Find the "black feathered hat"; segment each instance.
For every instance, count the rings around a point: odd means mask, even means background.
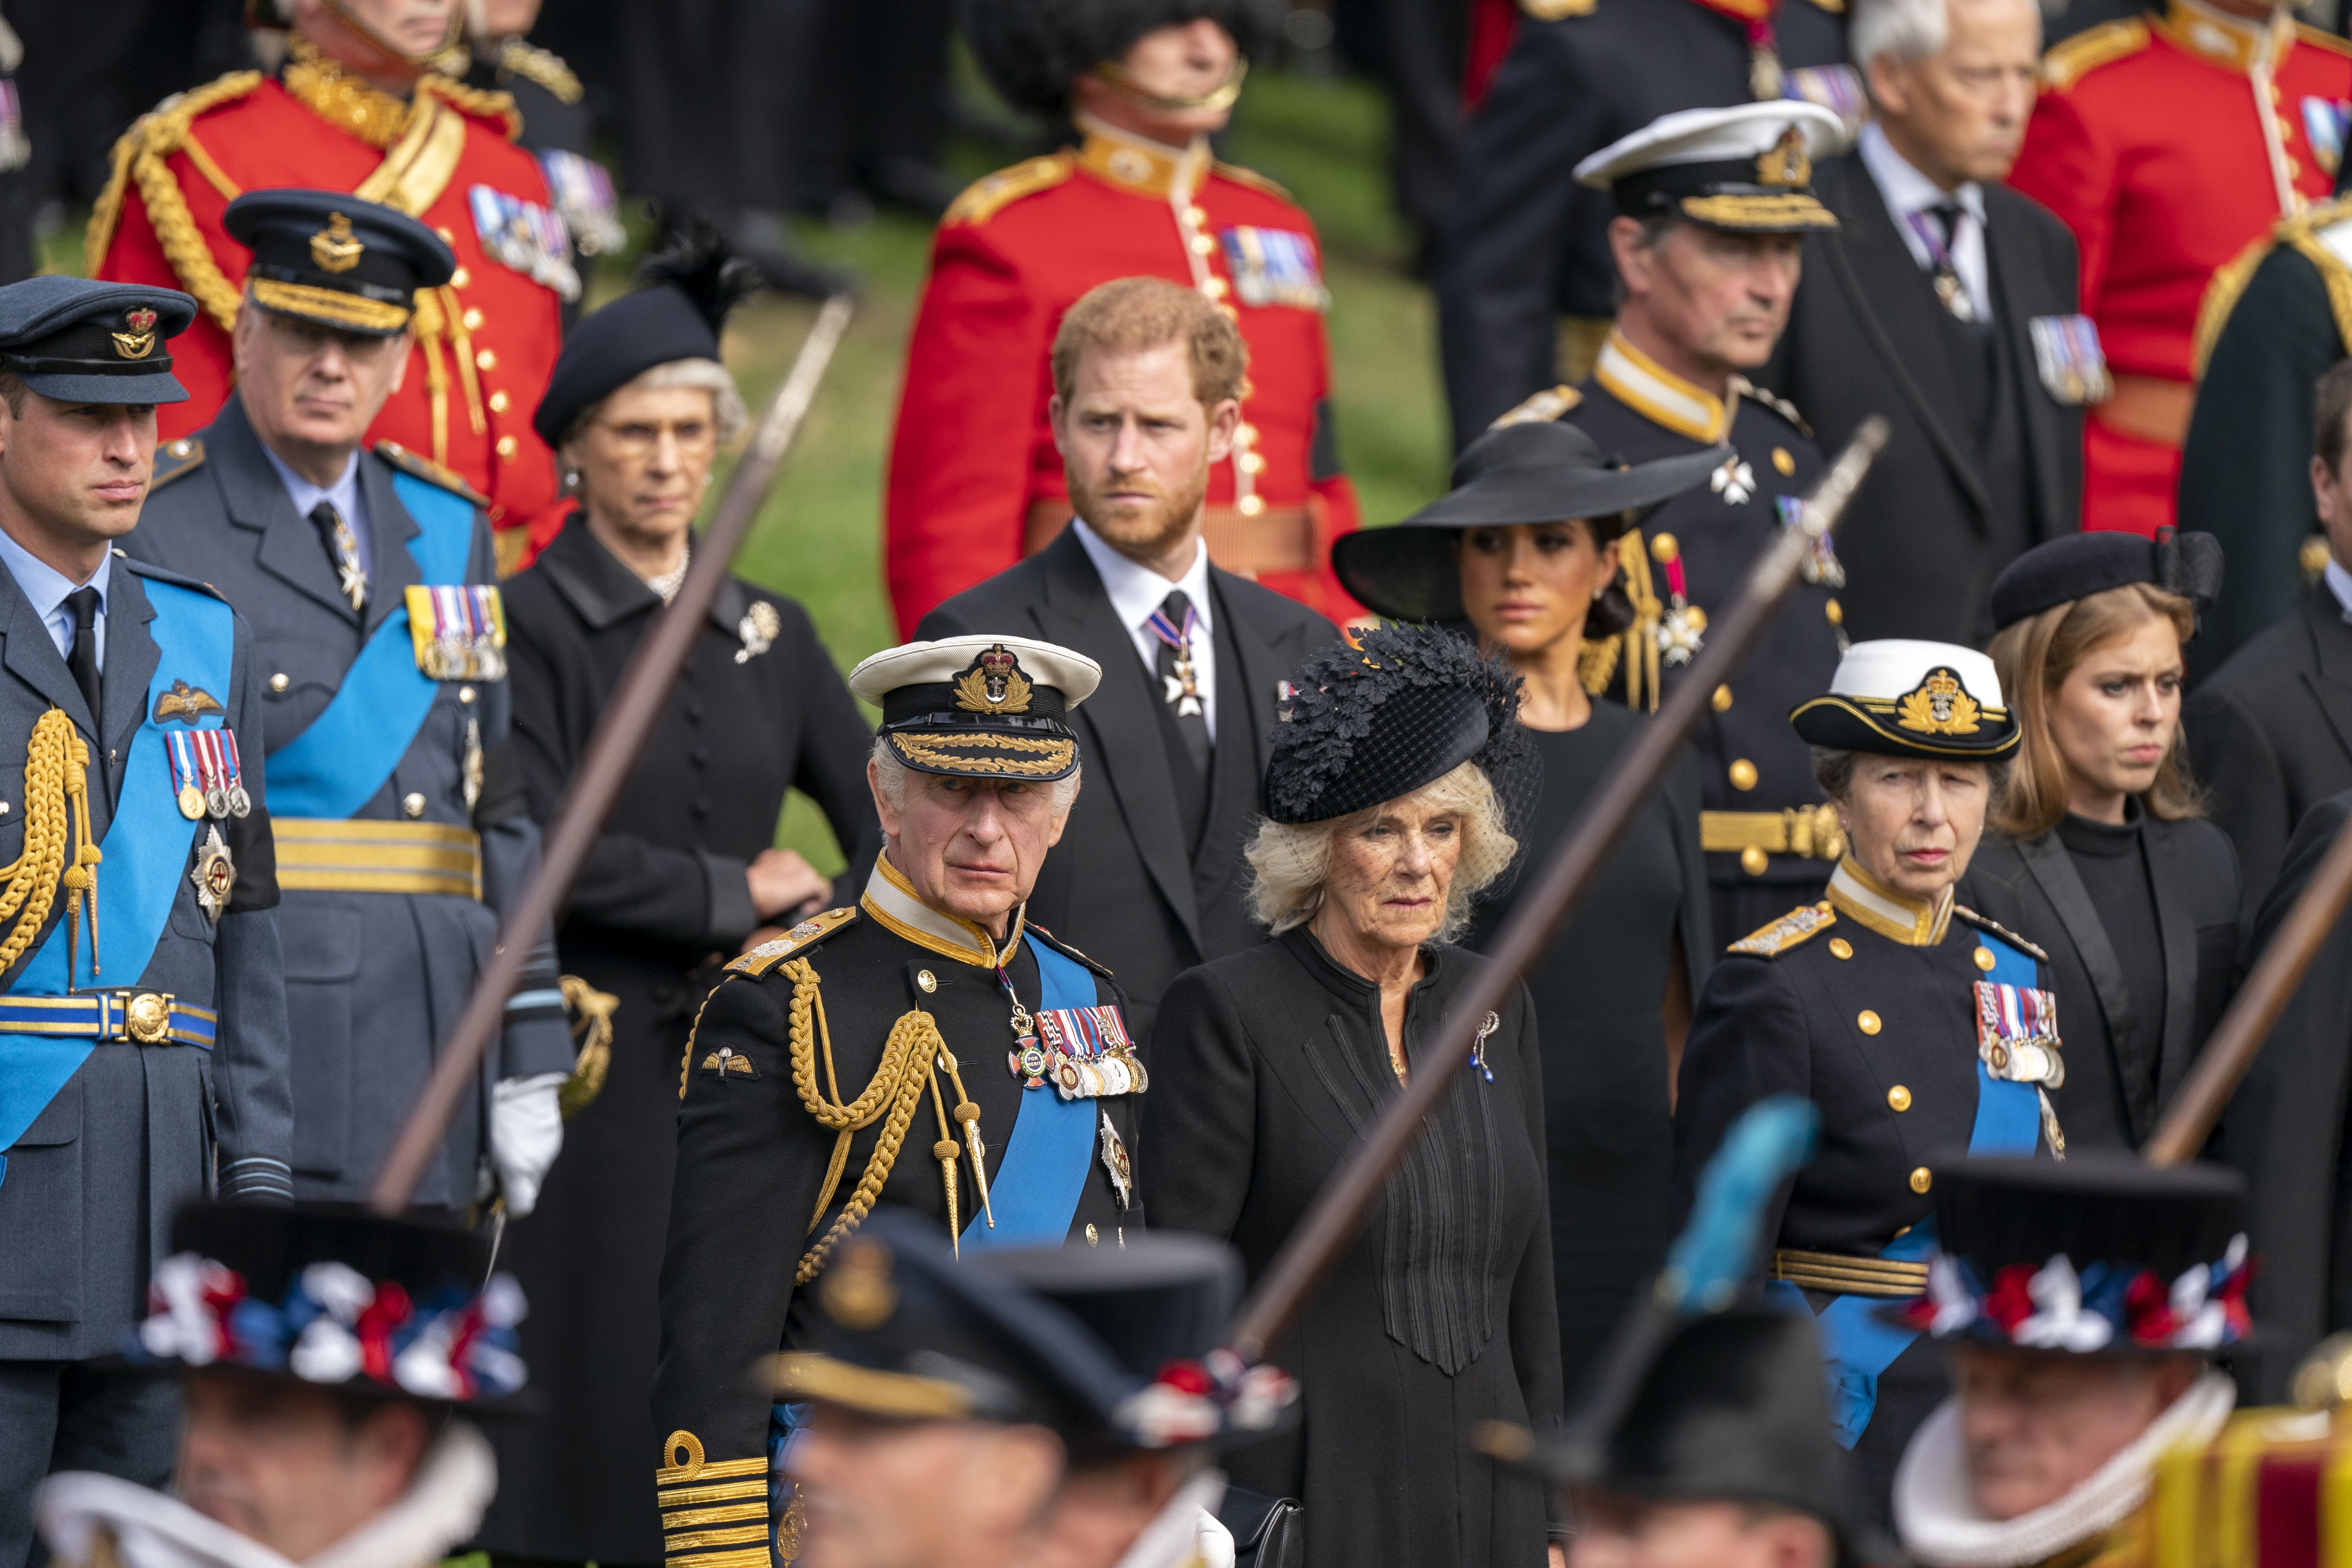
[[[1500,797],[1513,837],[1523,837],[1524,819],[1540,784],[1540,763],[1517,714],[1522,682],[1501,658],[1485,658],[1467,637],[1433,626],[1384,626],[1308,655],[1291,674],[1274,732],[1265,784],[1269,817],[1277,824],[1298,825],[1336,819],[1410,794],[1467,762],[1476,763]]]
[[[2187,599],[2200,616],[2215,600],[2223,579],[2223,550],[2217,537],[2202,531],[2177,533],[2167,528],[2155,538],[2117,531],[2082,532],[2060,537],[2032,548],[2013,560],[1998,576],[1990,590],[1990,607],[1997,627],[2002,628],[2043,611],[2116,587],[2144,583]]]
[[[963,0],[964,30],[984,74],[1002,97],[1016,108],[1053,117],[1066,112],[1072,81],[1097,66],[1119,59],[1139,38],[1158,28],[1203,19],[1214,21],[1234,38],[1245,58],[1269,46],[1283,8],[1272,0]]]
[[[674,246],[646,258],[639,269],[640,288],[583,318],[567,337],[532,424],[550,447],[559,446],[581,414],[649,368],[680,360],[719,360],[719,334],[730,310],[757,286],[757,273],[750,262],[734,255],[709,225],[697,222],[685,230]]]

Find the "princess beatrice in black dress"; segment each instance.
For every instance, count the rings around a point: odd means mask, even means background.
[[[872,739],[845,683],[800,605],[729,577],[703,625],[684,670],[572,891],[556,934],[562,970],[618,1000],[602,1091],[567,1123],[566,1146],[530,1216],[509,1227],[500,1261],[522,1283],[532,1309],[521,1330],[544,1412],[497,1431],[500,1485],[479,1539],[498,1561],[657,1564],[664,1540],[646,1464],[659,1446],[648,1398],[658,1347],[656,1288],[669,1206],[682,1055],[715,964],[830,900],[829,884],[798,856],[772,848],[780,808],[793,785],[813,797],[853,860],[878,831],[864,772]],[[719,356],[719,257],[688,261],[686,283],[644,288],[587,317],[566,342],[538,426],[575,474],[579,507],[531,566],[505,584],[518,760],[535,816],[551,820],[636,647],[685,574],[692,521],[722,440],[742,423],[742,405]]]
[[[1253,910],[1276,940],[1181,974],[1166,994],[1153,1041],[1142,1172],[1151,1224],[1231,1240],[1255,1279],[1432,1045],[1433,1031],[1489,961],[1453,944],[1477,894],[1516,854],[1505,804],[1532,794],[1531,756],[1516,717],[1516,681],[1450,632],[1398,626],[1312,655],[1297,668],[1266,777],[1270,817],[1249,847]],[[1469,1440],[1482,1420],[1551,1427],[1561,1409],[1544,1173],[1541,1066],[1528,994],[1522,987],[1489,1022],[1480,1066],[1462,1068],[1378,1206],[1273,1357],[1300,1381],[1305,1419],[1283,1436],[1232,1454],[1226,1469],[1237,1487],[1302,1500],[1308,1568],[1450,1563],[1538,1568],[1546,1561],[1547,1504],[1540,1488],[1479,1458]]]
[[[1673,1174],[1671,1088],[1692,1004],[1712,964],[1706,870],[1699,836],[1700,786],[1693,763],[1685,763],[1639,816],[1587,900],[1528,977],[1538,1020],[1550,1184],[1552,1254],[1565,1389],[1571,1401],[1633,1298],[1664,1262]],[[1704,483],[1715,454],[1614,469],[1581,429],[1562,423],[1510,425],[1476,441],[1456,464],[1454,491],[1395,527],[1346,535],[1334,548],[1339,574],[1359,600],[1386,616],[1456,624],[1508,661],[1525,683],[1518,716],[1542,764],[1542,785],[1524,836],[1526,865],[1541,866],[1645,719],[1588,693],[1609,677],[1586,649],[1612,654],[1634,614],[1618,574],[1618,539],[1635,511]],[[1485,951],[1515,905],[1517,885],[1481,903],[1464,945]]]

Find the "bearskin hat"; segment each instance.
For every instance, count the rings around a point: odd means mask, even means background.
[[[1216,22],[1234,37],[1245,58],[1262,54],[1272,44],[1282,7],[1274,0],[962,0],[965,34],[986,77],[1000,94],[1016,108],[1054,117],[1066,112],[1071,82],[1101,63],[1120,58],[1138,38],[1156,29],[1204,18]]]

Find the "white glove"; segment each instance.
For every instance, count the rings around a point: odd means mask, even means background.
[[[1195,1550],[1199,1562],[1206,1568],[1234,1568],[1236,1553],[1235,1539],[1213,1512],[1204,1508],[1200,1510],[1196,1526]]]
[[[520,1219],[532,1212],[541,1184],[562,1146],[562,1122],[558,1092],[569,1075],[554,1073],[499,1081],[495,1087],[490,1121],[491,1160],[509,1217]]]

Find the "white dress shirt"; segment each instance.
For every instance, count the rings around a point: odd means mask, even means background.
[[[372,536],[363,494],[358,481],[360,453],[353,450],[341,475],[332,486],[321,489],[297,473],[264,443],[261,447],[288,491],[298,515],[309,525],[311,513],[321,500],[331,502],[354,534],[362,572],[373,577]]]
[[[106,643],[106,611],[109,601],[112,554],[110,548],[88,584],[77,584],[37,558],[4,531],[0,531],[0,558],[41,619],[61,658],[68,656],[75,634],[73,615],[64,600],[81,586],[96,587],[100,599],[94,623],[94,644],[99,669],[103,670]]]
[[[1910,217],[1944,204],[1959,206],[1963,215],[1948,244],[1954,269],[1980,323],[1993,321],[1985,240],[1986,210],[1982,187],[1975,182],[1965,183],[1948,194],[1909,163],[1895,148],[1875,121],[1864,125],[1858,141],[1858,153],[1885,203],[1897,231],[1921,269],[1933,273],[1936,265],[1933,253]]]
[[[2348,572],[2331,554],[2324,572],[2324,581],[2335,597],[2346,620],[2352,623],[2352,572]]]
[[[1147,624],[1171,591],[1182,589],[1196,615],[1192,656],[1206,727],[1213,744],[1216,735],[1216,680],[1213,598],[1209,579],[1209,558],[1204,545],[1196,540],[1194,559],[1181,578],[1172,581],[1120,553],[1097,535],[1082,519],[1073,518],[1070,523],[1103,584],[1117,616],[1128,631],[1157,696],[1161,695],[1156,671],[1157,651],[1161,643]]]

